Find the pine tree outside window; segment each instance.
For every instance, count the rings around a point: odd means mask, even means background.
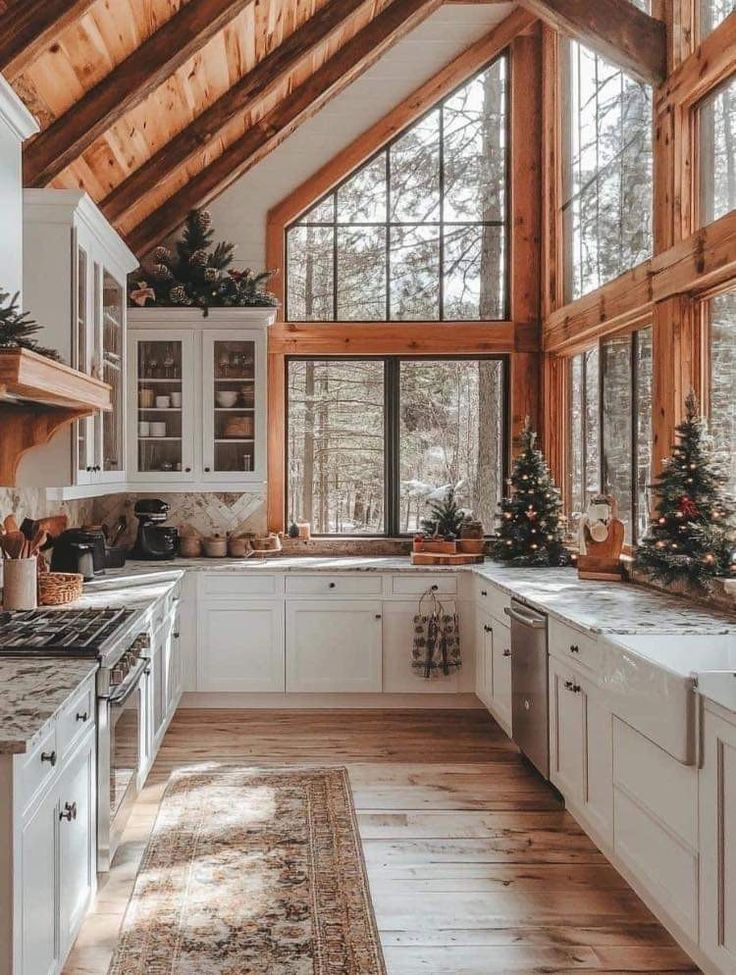
[[[701,40],[706,36],[729,16],[736,8],[736,0],[698,0],[699,6],[699,28],[698,32]]]
[[[286,230],[286,317],[288,321],[422,321],[501,320],[507,317],[508,64],[504,54],[445,99],[391,142],[297,220]]]
[[[652,429],[652,336],[650,327],[632,333],[612,338],[570,359],[570,402],[568,458],[568,509],[574,523],[584,511],[593,496],[602,491],[615,497],[619,504],[619,516],[625,525],[627,541],[633,544],[645,533],[648,524]]]
[[[650,257],[652,253],[652,195],[653,123],[651,87],[636,81],[576,41],[563,41],[563,91],[568,99],[563,111],[563,149],[565,157],[563,195],[563,225],[565,248],[565,300],[572,301],[597,288]]]
[[[700,180],[699,214],[702,227],[736,208],[736,77],[731,79],[717,89],[700,104],[698,124],[700,151],[697,158]]]
[[[727,478],[727,491],[736,497],[736,398],[733,393],[736,388],[736,292],[728,292],[714,298],[706,303],[706,316],[708,323],[710,359],[710,430]]]

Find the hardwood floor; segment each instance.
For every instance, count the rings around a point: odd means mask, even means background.
[[[691,962],[561,806],[556,794],[523,764],[514,746],[483,711],[286,712],[180,710],[175,716],[145,788],[136,805],[110,875],[101,883],[98,897],[64,971],[64,975],[105,975],[134,878],[169,773],[177,767],[211,761],[270,765],[293,764],[344,764],[349,768],[374,903],[389,975],[489,975],[493,973],[698,972]]]

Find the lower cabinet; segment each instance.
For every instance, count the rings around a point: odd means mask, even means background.
[[[414,619],[417,612],[417,601],[383,602],[382,639],[382,688],[385,693],[420,694],[455,693],[459,692],[462,672],[435,679],[426,679],[412,669],[412,651],[414,636]],[[466,665],[462,630],[460,635],[463,657],[463,670]]]
[[[476,605],[475,647],[476,651],[476,675],[475,694],[489,710],[507,734],[511,735],[512,709],[510,628],[484,611],[481,605]]]
[[[6,970],[9,975],[57,975],[67,957],[96,889],[96,756],[94,731],[90,730],[63,763],[56,777],[23,814],[18,830],[19,859],[14,866],[15,878],[14,910],[17,918],[12,967]],[[0,973],[7,975],[1,960]]]
[[[284,639],[283,602],[274,600],[223,599],[200,605],[197,662],[197,690],[207,692],[283,692],[285,688],[284,663]]]
[[[612,715],[607,709],[598,688],[578,671],[549,657],[550,776],[553,783],[602,840],[610,843],[612,834],[612,760],[611,753]]]
[[[480,701],[488,708],[492,707],[493,689],[493,646],[494,622],[491,617],[478,608],[476,614],[476,632],[475,636],[476,658],[475,692]]]
[[[341,600],[287,601],[286,678],[286,690],[290,692],[311,692],[332,693],[351,692],[382,692],[382,603],[374,600]]]
[[[733,723],[705,708],[703,729],[704,759],[699,782],[700,887],[701,947],[707,956],[722,972],[736,972],[736,719]]]

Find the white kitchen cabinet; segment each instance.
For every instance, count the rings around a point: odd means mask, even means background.
[[[197,687],[198,691],[283,692],[285,688],[284,659],[284,610],[282,601],[232,598],[200,602],[197,659]]]
[[[736,717],[707,704],[703,716],[703,765],[699,777],[700,909],[700,947],[709,959],[723,972],[736,972]]]
[[[512,729],[512,693],[511,670],[511,646],[510,627],[495,621],[493,632],[493,651],[492,668],[493,688],[491,710],[494,716],[505,732],[510,736]]]
[[[475,632],[476,669],[475,676],[475,694],[485,706],[490,709],[492,705],[493,693],[493,654],[494,620],[480,609],[476,609]]]
[[[96,758],[93,738],[88,738],[86,743],[62,772],[58,789],[59,907],[59,936],[61,953],[64,958],[70,950],[95,890],[96,864],[95,762]]]
[[[463,671],[434,679],[426,679],[416,673],[412,668],[412,650],[414,635],[414,618],[417,612],[417,601],[383,602],[382,613],[383,617],[382,646],[383,688],[384,693],[421,694],[456,693],[460,690],[460,684]],[[461,652],[463,652],[463,636],[461,631]],[[463,659],[463,669],[467,665]]]
[[[274,309],[211,309],[207,317],[195,309],[151,308],[130,310],[128,408],[130,434],[128,448],[130,479],[139,490],[205,491],[239,489],[266,482],[266,352],[267,328],[275,319]]]
[[[313,601],[309,600],[288,602],[286,611],[287,627],[286,652],[287,656],[286,689],[290,692],[318,692],[329,693],[352,692],[380,692],[382,688],[382,603],[377,601],[336,599]]]
[[[44,449],[30,452],[19,467],[19,485],[73,490],[68,496],[82,496],[126,483],[125,456],[126,424],[125,393],[126,381],[127,275],[139,262],[86,194],[77,190],[29,189],[23,194],[24,238],[23,286],[24,308],[44,326],[42,343],[58,350],[64,360],[76,368],[110,384],[113,410],[86,418],[59,432]]]
[[[550,778],[553,783],[562,793],[569,804],[593,831],[597,839],[610,843],[612,834],[612,717],[598,688],[578,670],[561,663],[554,657],[549,657]]]
[[[56,972],[59,958],[58,945],[59,926],[57,917],[54,861],[57,843],[58,815],[58,799],[55,791],[49,790],[27,816],[21,830],[19,874],[19,891],[20,931],[15,970],[9,968],[6,975],[50,975]]]

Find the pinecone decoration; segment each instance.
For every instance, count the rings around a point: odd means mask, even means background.
[[[174,277],[169,267],[164,264],[158,263],[151,268],[156,279],[163,282],[172,281]]]
[[[209,283],[217,282],[220,278],[220,272],[215,268],[209,267],[205,269],[204,276],[204,280]]]
[[[155,248],[152,255],[154,261],[158,264],[167,264],[171,261],[172,257],[171,251],[167,247],[160,245]]]
[[[177,285],[169,290],[169,298],[173,305],[181,305],[187,303],[187,294],[185,288],[181,285]]]
[[[193,252],[190,259],[191,266],[204,268],[207,267],[209,257],[207,251],[203,249],[200,249]]]
[[[196,223],[198,227],[202,232],[206,232],[210,228],[212,221],[211,215],[209,211],[203,209],[196,212]]]

